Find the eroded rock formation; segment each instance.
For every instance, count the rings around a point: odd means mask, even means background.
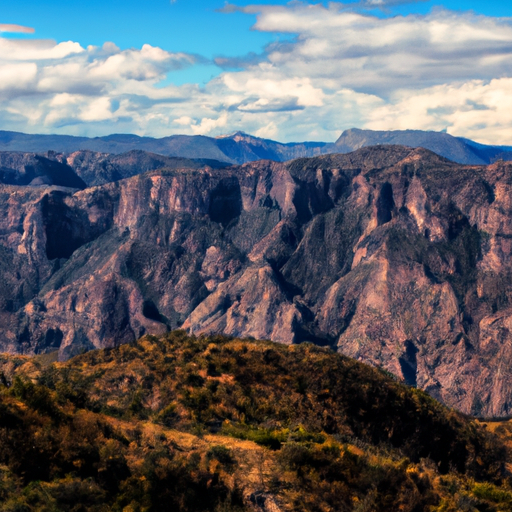
[[[291,343],[306,341],[327,345],[353,357],[383,367],[462,411],[485,415],[504,415],[512,413],[512,259],[512,164],[500,162],[486,166],[459,166],[423,149],[389,146],[363,149],[348,155],[331,155],[282,163],[264,161],[221,169],[207,167],[154,171],[83,190],[65,188],[0,186],[0,220],[0,348],[5,351],[27,353],[59,350],[61,359],[94,347],[114,346],[144,335],[181,327],[197,332],[219,332]]]

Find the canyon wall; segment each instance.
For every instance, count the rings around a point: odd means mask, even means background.
[[[328,155],[282,163],[263,161],[220,169],[207,166],[156,170],[81,190],[52,184],[48,186],[0,185],[0,350],[16,353],[39,353],[58,350],[62,360],[86,350],[129,342],[144,334],[182,328],[198,334],[216,332],[293,343],[308,341],[331,347],[357,359],[380,366],[456,408],[477,415],[498,416],[512,414],[512,257],[512,165],[501,161],[489,166],[459,166],[426,150],[394,146],[364,148],[348,155]],[[72,172],[90,182],[81,157]]]

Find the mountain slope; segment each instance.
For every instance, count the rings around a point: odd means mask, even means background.
[[[7,152],[0,152],[0,183],[8,185],[40,187],[53,185],[68,188],[83,189],[117,181],[153,170],[162,169],[177,169],[181,168],[198,169],[206,165],[215,168],[228,167],[228,163],[205,159],[190,159],[175,157],[167,157],[143,151],[135,150],[120,154],[110,154],[87,151],[77,151],[68,155],[51,151],[47,152],[45,156],[33,153]]]
[[[215,160],[197,158],[191,159],[176,157],[168,157],[139,150],[133,150],[126,153],[116,154],[99,153],[85,150],[81,150],[68,155],[54,154],[53,158],[71,167],[74,171],[89,187],[101,185],[132,177],[149,171],[161,169],[178,169],[182,168],[197,169],[207,165],[213,168],[220,168],[228,166],[228,163]]]
[[[0,183],[11,185],[24,186],[37,186],[52,185],[71,188],[84,189],[87,185],[70,167],[63,162],[59,162],[43,156],[34,154],[6,152],[0,152]]]
[[[0,462],[2,466],[0,496],[5,510],[56,511],[146,510],[315,511],[401,510],[405,512],[466,510],[512,511],[507,449],[501,440],[476,423],[444,407],[420,391],[401,385],[381,372],[311,344],[289,347],[272,343],[215,337],[190,338],[180,331],[158,338],[149,337],[113,350],[94,351],[62,364],[47,365],[40,359],[0,357],[3,384],[0,388]]]
[[[479,150],[468,141],[454,137],[446,133],[415,130],[393,131],[378,131],[351,129],[343,132],[339,139],[335,142],[336,152],[347,153],[363,147],[368,147],[378,145],[402,145],[412,147],[422,147],[455,162],[467,164],[480,165],[490,163],[499,154],[503,153],[503,149],[484,146]],[[483,148],[491,150],[487,152]]]

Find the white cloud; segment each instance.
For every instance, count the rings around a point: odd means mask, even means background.
[[[278,137],[279,133],[279,132],[278,128],[274,122],[270,122],[268,125],[264,126],[256,131],[255,134],[258,137],[270,139],[277,137]]]
[[[193,119],[189,116],[181,116],[180,118],[174,119],[174,121],[173,122],[179,125],[186,126],[191,126],[193,123]]]
[[[512,18],[496,18],[438,10],[424,16],[378,17],[346,9],[347,5],[333,2],[327,6],[295,2],[284,6],[263,5],[238,8],[228,5],[225,11],[237,10],[257,16],[254,30],[287,34],[291,39],[269,45],[261,56],[253,54],[235,59],[219,58],[218,62],[226,65],[235,60],[237,71],[223,72],[203,87],[193,84],[163,86],[161,82],[171,71],[199,63],[201,58],[183,53],[174,53],[148,45],[138,49],[121,50],[113,43],[83,49],[78,43],[0,38],[0,128],[30,131],[96,135],[122,131],[159,136],[180,133],[216,135],[238,129],[279,140],[334,140],[342,129],[355,126],[379,129],[407,128],[440,129],[485,142],[512,144]],[[399,0],[382,0],[381,7],[403,3]],[[357,5],[374,7],[376,0],[364,0]]]
[[[93,133],[101,122],[101,132],[111,132],[122,117],[127,130],[140,132],[156,121],[169,125],[169,114],[165,117],[154,113],[155,105],[182,101],[191,96],[191,88],[171,86],[159,89],[157,85],[170,71],[192,65],[197,61],[196,57],[182,53],[172,53],[145,44],[141,49],[120,50],[114,43],[105,43],[101,48],[90,46],[86,49],[74,42],[57,43],[46,40],[32,40],[6,39],[0,37],[0,120],[3,129],[18,129],[30,131],[48,132]],[[6,125],[7,121],[16,125]]]
[[[197,135],[211,132],[218,128],[225,128],[228,123],[228,113],[224,112],[215,118],[203,118],[199,124],[192,124],[191,127],[193,133]]]
[[[438,11],[426,16],[400,16],[383,18],[340,9],[339,4],[331,4],[327,8],[321,5],[296,4],[291,6],[250,6],[243,9],[248,13],[259,13],[255,28],[262,31],[296,34],[296,42],[279,44],[269,48],[268,60],[288,76],[292,74],[323,80],[327,78],[335,80],[338,85],[385,96],[398,88],[421,88],[453,80],[490,79],[498,77],[512,67],[512,23],[510,19],[498,19],[473,14]]]
[[[440,130],[448,127],[449,133],[477,140],[484,143],[510,145],[512,141],[512,78],[500,78],[489,82],[473,81],[458,85],[440,85],[419,92],[405,91],[398,93],[394,101],[372,110],[364,126],[371,129],[406,129],[412,125],[416,128],[428,130]]]
[[[69,41],[57,44],[53,41],[47,40],[15,39],[9,39],[0,37],[0,64],[6,62],[30,61],[35,62],[45,60],[60,60],[72,55],[84,52],[84,49],[77,43]]]
[[[37,65],[34,63],[8,63],[0,67],[0,91],[11,91],[15,89],[19,95],[23,90],[28,88],[32,84],[34,84],[37,74]]]

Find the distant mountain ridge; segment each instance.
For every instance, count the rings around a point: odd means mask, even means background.
[[[116,134],[103,137],[90,138],[55,135],[32,135],[15,132],[0,131],[0,151],[18,151],[36,153],[45,153],[49,151],[64,153],[71,153],[82,150],[87,150],[100,153],[119,154],[135,150],[139,150],[165,156],[193,159],[208,159],[231,164],[240,164],[263,159],[279,161],[285,161],[301,157],[315,156],[333,151],[325,150],[333,144],[318,142],[293,143],[285,144],[255,137],[239,132],[229,136],[216,138],[201,136],[175,135],[158,139],[127,134]]]
[[[350,129],[344,131],[336,142],[303,142],[281,143],[269,139],[259,138],[239,131],[229,135],[216,137],[181,135],[174,135],[158,139],[128,134],[115,134],[107,136],[91,138],[60,135],[33,135],[16,132],[0,131],[0,151],[17,151],[37,153],[45,153],[49,150],[67,154],[82,150],[113,154],[119,154],[137,150],[166,156],[193,159],[208,159],[231,164],[242,164],[259,160],[287,161],[298,158],[318,156],[322,154],[341,153],[348,153],[364,147],[379,145],[401,145],[416,148],[421,146],[457,163],[473,165],[489,164],[501,159],[507,161],[512,160],[512,147],[486,145],[442,132],[414,130],[392,131],[376,131],[356,129]]]
[[[332,152],[348,153],[364,147],[380,145],[401,145],[415,148],[422,147],[457,163],[475,165],[489,164],[501,159],[507,161],[512,160],[512,147],[502,146],[491,146],[477,143],[468,139],[453,136],[443,132],[414,130],[392,131],[376,131],[355,129],[345,130],[335,144],[337,150]]]

